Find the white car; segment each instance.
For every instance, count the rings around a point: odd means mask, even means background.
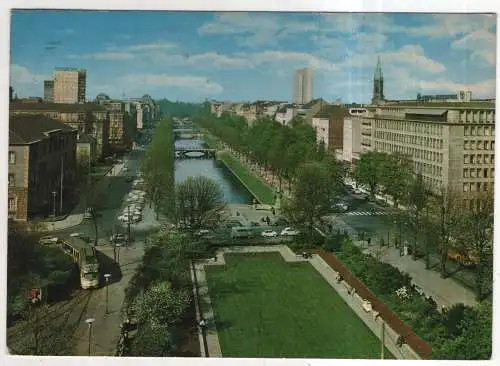
[[[60,241],[59,240],[57,237],[48,236],[44,236],[39,239],[39,244],[45,245],[56,244]]]
[[[201,229],[195,232],[196,237],[197,236],[203,236],[207,235],[211,233],[210,230],[205,229]]]
[[[73,233],[72,234],[71,232],[70,237],[80,237],[84,234],[77,232]]]
[[[280,235],[283,236],[295,236],[300,234],[301,233],[297,230],[290,227],[287,227],[281,231]]]
[[[126,238],[124,234],[123,234],[117,233],[119,234],[113,234],[110,238],[110,242],[124,242]]]
[[[277,232],[272,230],[266,230],[261,233],[261,236],[266,237],[275,237],[277,236]]]

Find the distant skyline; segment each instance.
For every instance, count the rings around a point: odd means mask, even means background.
[[[114,98],[133,97],[149,94],[154,97],[199,102],[206,98],[237,101],[252,100],[292,100],[293,76],[297,69],[308,67],[314,71],[313,97],[332,101],[339,98],[344,102],[370,103],[372,93],[372,78],[378,55],[381,59],[384,79],[384,92],[387,99],[415,98],[416,94],[454,93],[459,89],[471,90],[474,98],[495,98],[496,19],[494,15],[443,14],[435,15],[423,14],[281,13],[238,13],[142,11],[121,12],[65,11],[12,11],[11,26],[11,84],[20,97],[43,96],[43,80],[51,78],[55,66],[87,68],[87,97],[92,99],[102,91]]]

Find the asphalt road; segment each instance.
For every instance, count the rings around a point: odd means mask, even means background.
[[[112,233],[120,233],[127,234],[127,226],[119,222],[118,217],[126,206],[124,205],[124,201],[128,193],[132,189],[132,183],[126,181],[128,175],[136,176],[139,173],[141,160],[144,155],[144,150],[134,150],[124,156],[124,164],[129,168],[127,172],[122,171],[116,176],[106,177],[102,178],[108,180],[108,188],[104,191],[98,193],[88,205],[94,208],[97,217],[98,235],[98,245],[107,244]],[[136,224],[131,224],[131,235],[134,241],[143,241],[147,234],[150,233],[158,228],[154,215],[147,202],[143,210],[143,220]],[[77,226],[54,233],[55,236],[63,237],[77,232],[89,237],[93,241],[95,237],[95,229],[93,220],[85,220],[83,223]]]

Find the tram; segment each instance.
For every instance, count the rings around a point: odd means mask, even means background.
[[[80,284],[83,289],[99,288],[100,282],[99,264],[95,247],[78,237],[73,237],[63,241],[62,246],[63,251],[71,257],[78,267],[80,279]]]

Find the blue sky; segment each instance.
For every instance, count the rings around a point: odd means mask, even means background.
[[[43,96],[43,79],[51,78],[55,66],[87,68],[87,97],[92,100],[101,91],[115,98],[139,96],[149,94],[156,98],[202,101],[206,98],[237,101],[264,99],[291,100],[293,72],[298,68],[309,67],[313,69],[314,80],[313,95],[331,101],[339,98],[344,102],[366,103],[371,99],[372,76],[377,57],[381,57],[385,81],[385,95],[390,99],[413,98],[419,93],[453,93],[459,89],[471,89],[475,98],[495,96],[496,18],[488,15],[366,14],[340,13],[194,13],[137,11],[132,12],[34,11],[13,11],[11,21],[11,84],[19,96]]]

